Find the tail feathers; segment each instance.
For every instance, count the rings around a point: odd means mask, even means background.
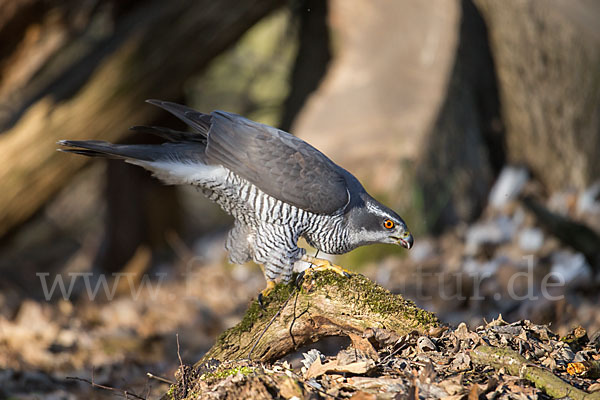
[[[152,162],[159,161],[186,162],[197,163],[195,162],[205,163],[205,146],[201,143],[166,143],[158,145],[154,144],[136,144],[132,145],[114,144],[102,141],[89,140],[85,141],[62,140],[57,143],[69,149],[58,149],[61,151],[93,157],[101,157]]]
[[[167,184],[190,184],[201,185],[207,181],[224,181],[229,171],[221,165],[212,165],[206,162],[205,150],[206,146],[200,143],[166,143],[158,145],[122,145],[99,141],[80,141],[62,140],[57,144],[70,148],[58,150],[82,155],[124,159],[128,163],[140,166],[152,172],[154,176],[158,178]]]

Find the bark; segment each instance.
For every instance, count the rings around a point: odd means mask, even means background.
[[[118,142],[129,126],[151,122],[157,110],[142,103],[147,98],[177,99],[181,96],[183,83],[238,38],[259,19],[281,4],[278,0],[175,1],[171,2],[153,1],[103,2],[86,9],[88,2],[60,3],[36,1],[19,2],[3,15],[12,15],[15,20],[28,23],[13,24],[10,20],[0,20],[0,32],[11,31],[12,46],[5,44],[0,48],[2,80],[0,86],[2,113],[0,117],[0,148],[3,158],[0,174],[3,190],[0,200],[0,237],[29,217],[73,175],[82,167],[86,160],[81,157],[68,157],[55,151],[55,142],[60,139],[99,139]]]
[[[568,384],[547,370],[543,368],[530,364],[527,360],[515,351],[503,348],[496,348],[484,345],[473,349],[470,353],[471,358],[474,363],[482,365],[490,365],[496,369],[504,368],[507,373],[527,380],[531,382],[538,388],[554,398],[570,398],[575,400],[582,399],[600,399],[600,392],[589,394]]]
[[[221,335],[216,343],[196,365],[200,365],[211,359],[222,361],[247,358],[255,359],[265,362],[277,359],[306,344],[315,342],[326,336],[361,335],[369,328],[385,328],[401,335],[406,334],[415,330],[425,332],[439,325],[437,318],[431,313],[418,308],[411,302],[389,292],[361,275],[355,274],[348,278],[340,276],[332,272],[322,272],[304,280],[299,290],[292,284],[279,284],[267,298],[268,302],[263,311],[256,301],[252,303],[241,322]]]

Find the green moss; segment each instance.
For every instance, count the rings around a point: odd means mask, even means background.
[[[271,293],[267,297],[263,299],[263,309],[255,299],[250,305],[241,322],[235,326],[227,330],[217,338],[217,343],[223,343],[227,337],[234,336],[239,336],[243,333],[251,330],[258,319],[270,319],[279,309],[281,304],[286,300],[287,300],[295,288],[295,275],[289,283],[281,283],[277,284]]]
[[[438,324],[438,320],[435,315],[419,308],[411,301],[404,299],[399,295],[395,295],[362,275],[354,274],[349,278],[343,277],[332,271],[326,271],[315,274],[315,281],[317,286],[325,286],[327,285],[336,286],[349,301],[353,301],[354,305],[359,308],[368,307],[369,311],[381,314],[395,314],[400,315],[417,320],[421,324],[425,326]]]
[[[322,271],[314,274],[313,279],[317,288],[327,286],[335,286],[337,291],[341,292],[342,296],[352,302],[356,310],[365,309],[372,313],[392,315],[401,315],[404,319],[412,320],[423,327],[436,326],[439,322],[435,315],[419,308],[411,301],[403,299],[400,295],[395,295],[362,275],[354,274],[350,277],[344,277],[332,271]],[[216,348],[226,343],[235,343],[237,338],[250,331],[258,320],[269,321],[277,312],[283,303],[288,299],[295,289],[295,278],[289,283],[285,284],[281,283],[276,285],[272,292],[264,300],[264,309],[260,307],[257,301],[253,301],[240,323],[224,332],[217,340]],[[315,291],[314,287],[310,292]]]
[[[199,379],[206,381],[221,380],[230,376],[234,376],[238,374],[241,374],[245,376],[249,375],[255,372],[255,368],[251,367],[243,366],[238,366],[233,368],[223,369],[218,369],[214,372],[208,372],[201,375]]]
[[[176,385],[171,385],[169,388],[169,389],[166,394],[166,397],[169,399],[173,399],[175,398],[174,393],[175,395]]]

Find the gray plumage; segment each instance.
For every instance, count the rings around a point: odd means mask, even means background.
[[[85,155],[119,158],[152,171],[156,177],[169,184],[190,184],[199,187],[206,196],[218,204],[235,218],[235,224],[229,235],[226,245],[231,262],[242,263],[252,260],[264,265],[266,280],[290,279],[294,265],[306,252],[297,246],[298,238],[303,237],[314,247],[326,253],[339,254],[347,252],[359,246],[372,243],[391,243],[410,248],[413,240],[403,220],[394,212],[373,199],[354,176],[334,163],[322,153],[301,139],[275,128],[248,120],[238,115],[221,111],[204,114],[184,106],[164,101],[148,100],[152,104],[167,110],[190,126],[194,132],[184,132],[158,127],[133,127],[134,130],[157,135],[169,141],[160,145],[119,145],[98,141],[59,141],[60,145],[70,147],[64,151]]]

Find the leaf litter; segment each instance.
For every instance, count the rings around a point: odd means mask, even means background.
[[[303,360],[295,367],[283,360],[271,364],[254,362],[251,374],[238,374],[237,379],[228,379],[211,385],[199,378],[187,391],[195,396],[177,397],[177,389],[173,398],[202,399],[230,399],[233,393],[249,393],[258,384],[268,387],[266,399],[276,398],[391,399],[546,399],[550,396],[522,377],[511,375],[506,369],[473,362],[472,351],[480,346],[509,349],[524,357],[529,365],[542,367],[572,387],[588,393],[600,392],[600,381],[596,375],[590,374],[592,362],[600,360],[599,345],[588,338],[583,328],[578,327],[562,338],[545,325],[534,324],[527,320],[508,323],[500,317],[471,331],[465,324],[425,335],[413,332],[403,337],[381,328],[368,330],[362,335],[352,339],[351,345],[328,357],[315,348],[302,353]],[[295,393],[290,397],[283,393],[279,383],[284,377],[294,382]],[[219,364],[221,371],[233,368],[240,362],[228,362]],[[200,366],[192,375],[198,377],[204,366]],[[181,380],[173,387],[181,389]],[[574,334],[578,340],[572,340]]]

